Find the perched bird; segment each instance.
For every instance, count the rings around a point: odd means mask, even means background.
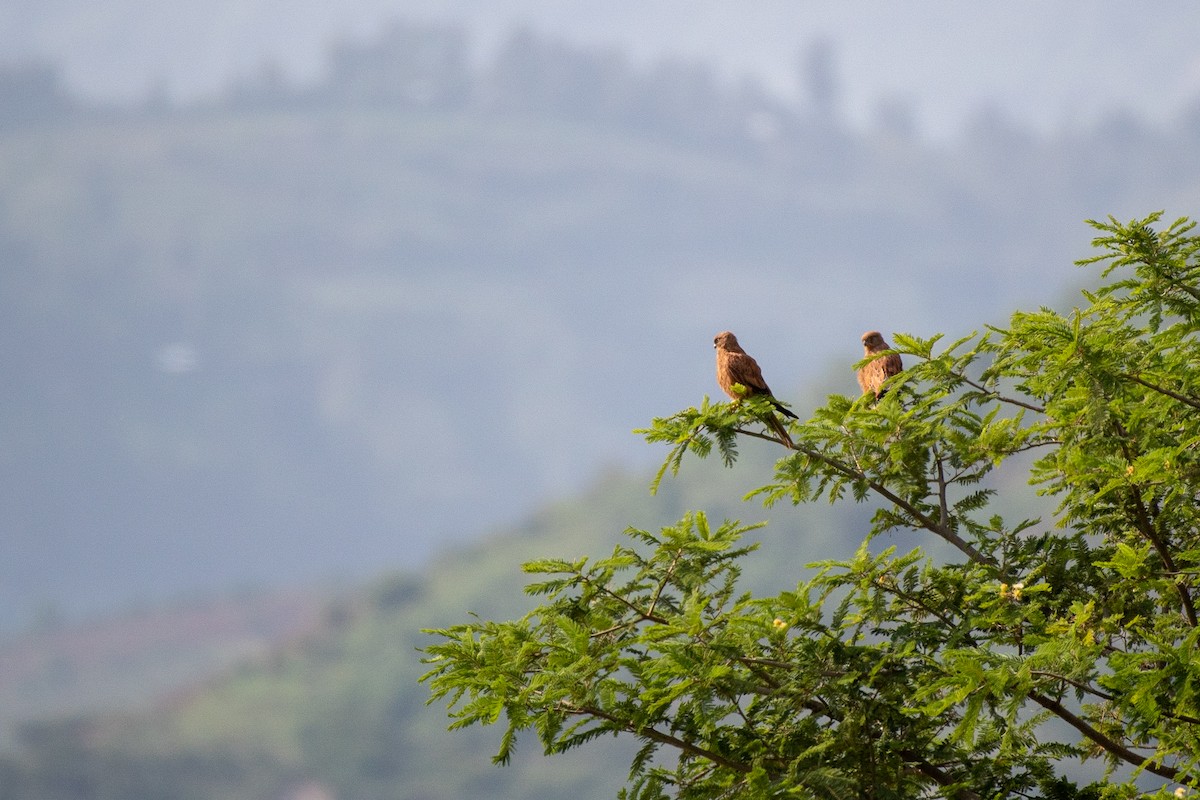
[[[747,396],[758,395],[765,395],[779,413],[794,419],[799,417],[773,398],[770,388],[763,378],[761,370],[755,359],[744,351],[731,331],[723,331],[714,337],[714,346],[716,353],[716,375],[718,384],[725,393],[735,401]],[[765,421],[790,449],[793,444],[783,424],[773,413]],[[737,383],[745,389],[739,392],[734,388]]]
[[[884,381],[904,370],[900,354],[892,353],[875,359],[859,369],[857,375],[858,382],[863,392],[873,394],[878,400],[887,392],[883,387]],[[862,335],[865,358],[869,358],[892,348],[878,331],[870,331]]]

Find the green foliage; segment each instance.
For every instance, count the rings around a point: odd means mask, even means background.
[[[1156,796],[1173,796],[1174,784],[1200,788],[1200,632],[1194,602],[1200,553],[1200,242],[1184,220],[1156,232],[1154,216],[1129,223],[1097,223],[1098,262],[1111,281],[1084,295],[1089,304],[1065,316],[1048,309],[1014,314],[1009,325],[943,345],[940,338],[893,337],[908,366],[882,399],[833,396],[806,421],[788,426],[794,446],[761,430],[762,402],[709,403],[654,421],[644,437],[671,448],[654,487],[689,454],[735,462],[740,435],[769,439],[788,449],[770,481],[750,494],[767,503],[853,500],[878,504],[869,531],[854,556],[811,564],[794,591],[763,599],[738,591],[739,566],[753,551],[736,521],[714,527],[697,511],[655,534],[634,529],[608,559],[538,560],[526,565],[541,606],[512,622],[478,621],[430,631],[438,640],[425,648],[432,698],[448,701],[454,728],[503,723],[497,762],[508,763],[520,733],[532,730],[547,753],[563,752],[602,736],[627,735],[641,743],[624,796],[641,800],[663,797],[1133,797],[1157,780]],[[996,472],[1016,469],[1059,504],[1047,519],[1006,520],[992,509]],[[1100,759],[1105,782],[1077,787],[1063,771],[1071,759]],[[923,532],[938,546],[901,553],[875,539],[902,529]]]

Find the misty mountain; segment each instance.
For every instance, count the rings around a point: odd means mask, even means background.
[[[38,60],[61,65],[69,87],[92,99],[136,102],[152,92],[186,102],[218,96],[230,83],[268,68],[287,80],[312,82],[328,70],[332,42],[372,39],[398,19],[461,26],[471,41],[477,64],[488,61],[516,29],[527,28],[578,47],[615,50],[642,66],[675,59],[710,62],[723,82],[734,83],[747,76],[764,83],[775,93],[803,100],[808,78],[797,74],[797,62],[812,45],[829,44],[835,57],[839,109],[856,128],[863,129],[897,101],[910,105],[919,129],[948,140],[981,105],[990,105],[1042,134],[1088,128],[1119,107],[1161,125],[1190,103],[1200,89],[1200,67],[1190,33],[1200,27],[1200,8],[1187,0],[1164,0],[1150,9],[1113,1],[1050,4],[1024,0],[995,5],[929,0],[917,10],[878,0],[844,4],[759,0],[752,7],[700,0],[616,0],[601,4],[562,3],[557,0],[354,0],[333,4],[307,0],[213,0],[165,5],[148,0],[114,0],[99,7],[84,0],[11,0],[0,5],[0,50],[11,60]]]
[[[642,468],[649,458],[628,431],[713,393],[711,335],[733,328],[785,399],[807,384],[851,389],[861,330],[960,333],[1003,318],[1015,306],[1057,302],[1076,279],[1070,262],[1087,253],[1088,217],[1190,212],[1197,193],[1200,114],[1180,115],[1162,126],[1115,114],[1093,129],[1053,138],[1026,130],[999,112],[981,113],[953,145],[923,141],[898,105],[886,125],[865,132],[751,82],[728,85],[703,61],[648,64],[523,30],[482,58],[455,26],[403,23],[372,40],[343,43],[319,78],[298,82],[268,71],[244,77],[218,98],[179,105],[153,96],[137,107],[116,108],[74,95],[54,67],[12,67],[0,79],[0,105],[29,110],[0,124],[0,360],[6,378],[0,426],[0,503],[8,555],[0,567],[0,606],[9,629],[50,605],[70,616],[189,591],[367,575],[426,562],[433,553],[586,484],[606,463]]]

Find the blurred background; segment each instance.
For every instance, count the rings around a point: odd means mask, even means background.
[[[802,417],[829,392],[851,393],[863,329],[958,336],[1036,305],[1066,306],[1095,275],[1072,265],[1090,252],[1088,218],[1196,215],[1200,186],[1200,7],[1192,3],[923,3],[918,11],[888,3],[553,2],[540,0],[96,2],[0,0],[0,526],[0,798],[215,797],[275,798],[612,797],[624,774],[622,758],[540,761],[533,743],[504,771],[489,764],[494,736],[445,733],[444,709],[424,707],[418,631],[480,614],[520,613],[523,558],[605,552],[627,524],[650,528],[694,506],[749,520],[765,510],[735,500],[767,475],[771,453],[753,450],[735,473],[699,467],[652,499],[645,488],[661,454],[630,431],[713,395],[711,335],[731,328]],[[854,547],[869,509],[773,510],[758,586],[787,589],[810,554]]]

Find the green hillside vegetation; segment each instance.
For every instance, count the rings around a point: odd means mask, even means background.
[[[273,648],[312,628],[336,593],[331,587],[311,585],[270,592],[244,590],[214,596],[180,597],[174,602],[68,625],[49,610],[36,628],[0,645],[0,708],[4,709],[0,731],[0,750],[10,750],[15,726],[23,720],[73,716],[124,709],[144,709],[174,691]]]

